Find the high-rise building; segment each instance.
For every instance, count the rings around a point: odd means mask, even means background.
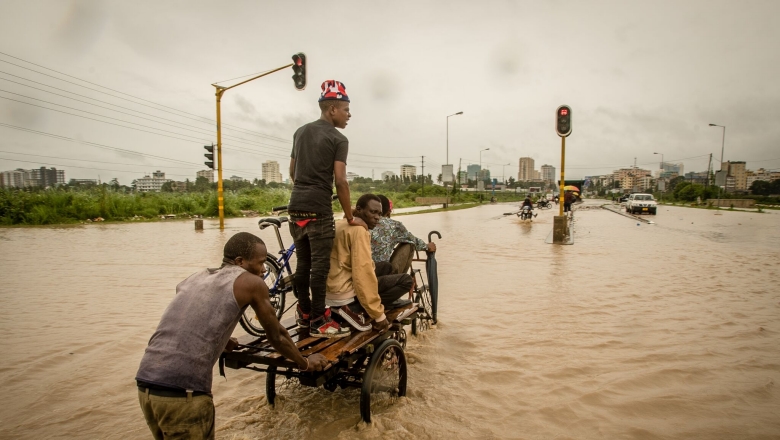
[[[534,179],[534,160],[529,157],[520,157],[519,162],[518,181],[525,182],[530,181]]]
[[[458,180],[459,184],[463,185],[468,183],[468,172],[466,171],[459,171],[458,176]]]
[[[490,181],[491,179],[490,169],[481,169],[477,174],[478,181]]]
[[[477,176],[480,170],[481,170],[481,166],[477,164],[472,164],[467,166],[467,180],[477,180]]]
[[[554,166],[544,164],[541,168],[541,179],[546,182],[554,182],[556,179],[556,170]]]
[[[412,178],[417,175],[416,174],[416,167],[412,165],[405,164],[401,166],[400,171],[400,175],[402,179],[408,178]]]
[[[743,161],[727,161],[722,164],[721,170],[727,171],[727,177],[733,177],[733,190],[747,190],[747,180],[746,163]],[[727,191],[731,189],[727,183]]]
[[[262,164],[262,179],[267,183],[275,182],[278,183],[283,183],[282,174],[281,176],[279,164],[277,161],[268,160]]]
[[[16,170],[4,171],[0,174],[0,187],[13,188],[21,188],[25,186],[25,170],[21,169]]]
[[[214,170],[210,169],[209,170],[205,170],[199,171],[196,173],[196,181],[198,177],[203,177],[207,179],[209,183],[213,183],[215,181],[214,178]]]

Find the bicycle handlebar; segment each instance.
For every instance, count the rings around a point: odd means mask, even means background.
[[[440,240],[442,238],[441,234],[437,231],[434,230],[434,231],[429,232],[428,237],[428,242],[430,242],[432,241],[431,238],[433,234],[437,235]]]

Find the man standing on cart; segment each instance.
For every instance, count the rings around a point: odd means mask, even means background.
[[[321,112],[320,118],[299,128],[294,135],[289,171],[293,187],[288,209],[290,217],[290,231],[296,247],[297,264],[294,281],[298,300],[296,315],[299,326],[308,327],[312,337],[343,337],[349,334],[349,328],[343,328],[330,318],[330,311],[325,309],[326,283],[330,266],[330,256],[335,234],[335,227],[332,206],[332,196],[334,179],[339,201],[344,211],[349,225],[366,227],[365,223],[352,216],[349,187],[346,177],[346,163],[348,152],[348,139],[335,128],[345,129],[351,116],[349,108],[350,101],[343,83],[333,80],[323,82],[319,105]]]

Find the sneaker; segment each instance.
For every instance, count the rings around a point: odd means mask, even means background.
[[[325,315],[316,319],[311,321],[309,325],[310,332],[309,333],[311,337],[326,338],[339,338],[347,336],[350,334],[350,329],[345,327],[341,327],[337,322],[333,321],[328,310]]]
[[[346,305],[335,310],[335,313],[340,316],[358,331],[366,331],[371,330],[372,327],[371,323],[372,319],[362,310],[358,311],[353,310],[350,305]]]
[[[310,314],[303,312],[301,308],[298,304],[295,314],[296,322],[299,328],[308,328],[310,324]]]

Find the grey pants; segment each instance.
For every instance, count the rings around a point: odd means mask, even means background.
[[[138,395],[142,412],[155,440],[176,440],[180,439],[211,440],[215,439],[215,411],[212,397],[208,395],[202,395],[190,397],[164,397],[152,395],[139,390]]]

